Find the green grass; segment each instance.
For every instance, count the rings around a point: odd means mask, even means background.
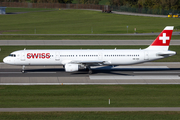
[[[69,35],[70,36],[66,35],[61,35],[63,36],[59,35],[1,35],[0,38],[0,40],[153,40],[158,36],[154,35],[146,35],[138,36],[140,35],[134,36],[130,36],[132,35],[128,36],[126,35],[118,36],[114,35],[116,36],[106,35],[98,36],[94,35],[90,36],[80,35],[71,35],[73,36]],[[176,36],[172,36],[172,40],[180,40],[180,36],[178,35],[174,35]]]
[[[178,120],[180,117],[180,112],[8,112],[4,112],[0,113],[0,119],[3,120],[15,120],[13,119],[22,120],[35,120],[63,120],[67,119],[74,120],[121,120],[119,119],[124,120]]]
[[[141,48],[143,49],[149,46],[135,46],[131,45],[131,46],[126,45],[120,46],[116,45],[118,46],[113,45],[115,46],[0,46],[1,49],[0,54],[0,62],[2,62],[4,57],[8,56],[11,52],[18,50],[23,50],[24,48],[29,49],[82,49],[80,48],[85,49],[115,49],[113,48],[122,49],[137,49]],[[180,46],[170,46],[170,50],[178,52],[176,53],[178,54],[167,58],[165,58],[160,60],[156,60],[156,62],[179,62],[180,54],[177,53],[180,53],[180,49],[179,48]]]
[[[179,19],[167,18],[146,17],[138,16],[119,15],[115,14],[109,14],[96,11],[82,10],[70,10],[47,11],[45,12],[33,12],[22,14],[20,14],[2,15],[0,21],[0,32],[4,34],[34,34],[34,30],[36,29],[36,33],[39,34],[91,34],[93,28],[93,33],[96,34],[112,34],[127,33],[127,29],[126,26],[130,26],[129,27],[128,29],[129,33],[134,33],[134,28],[136,28],[138,33],[140,33],[161,32],[164,28],[164,27],[169,25],[176,26],[180,26]]]
[[[100,0],[99,5],[110,5],[110,4],[109,0]]]
[[[32,12],[45,11],[58,10],[56,9],[52,8],[54,9],[48,8],[17,8],[7,7],[6,9],[6,13],[10,13],[23,12]]]
[[[17,108],[36,107],[180,107],[179,101],[180,99],[180,85],[86,85],[68,86],[60,85],[58,86],[0,86],[0,108],[12,108],[19,107]],[[111,99],[111,103],[109,106],[108,101],[109,97]]]

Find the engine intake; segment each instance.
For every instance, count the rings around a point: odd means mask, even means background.
[[[65,71],[68,72],[74,72],[79,70],[80,69],[84,69],[86,67],[84,65],[74,64],[66,64],[65,67]]]

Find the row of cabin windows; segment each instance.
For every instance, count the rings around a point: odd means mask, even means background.
[[[60,57],[76,57],[74,56],[79,57],[77,56],[82,57],[98,57],[98,55],[60,55]],[[110,57],[123,56],[127,56],[138,57],[140,55],[103,55],[106,57]]]
[[[98,57],[98,55],[60,55],[60,57],[79,57],[77,56],[82,57]]]
[[[115,57],[118,56],[116,57],[121,56],[127,56],[138,57],[140,55],[103,55],[106,57]]]

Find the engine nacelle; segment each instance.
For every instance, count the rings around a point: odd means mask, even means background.
[[[79,65],[77,64],[66,64],[65,67],[65,71],[68,72],[72,72],[80,70],[79,69]]]

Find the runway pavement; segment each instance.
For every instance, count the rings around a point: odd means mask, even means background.
[[[91,111],[180,111],[180,107],[91,107],[87,108],[89,107],[85,107],[77,108],[79,107],[66,108],[62,107],[64,108],[0,108],[0,112],[48,112],[65,111],[80,111],[84,112]]]
[[[29,46],[36,45],[149,45],[155,40],[0,40],[0,46],[20,46],[25,45]],[[171,45],[180,45],[180,40],[171,40]]]
[[[159,17],[166,18],[169,16],[165,15],[161,15],[149,14],[135,13],[128,12],[124,12],[112,11],[112,13],[117,14],[127,15],[140,16],[154,17]]]
[[[1,63],[0,66],[0,85],[100,85],[104,84],[105,85],[126,84],[180,84],[180,63],[178,62],[169,62],[165,63],[157,62],[148,62],[150,63],[146,63],[132,66],[128,66],[106,67],[92,67],[93,72],[94,73],[89,75],[87,70],[81,70],[77,72],[69,73],[65,72],[63,68],[60,66],[27,66],[25,70],[27,71],[25,73],[21,73],[21,66],[14,66],[8,65]]]

